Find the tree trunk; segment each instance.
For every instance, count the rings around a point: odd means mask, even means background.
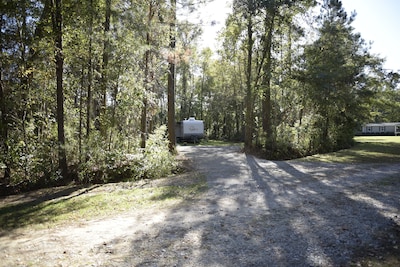
[[[245,129],[245,149],[252,149],[252,143],[254,127],[253,99],[252,76],[252,59],[253,45],[254,41],[253,40],[253,30],[252,15],[248,13],[247,28],[247,55],[246,86],[246,106]]]
[[[142,103],[141,124],[141,148],[146,148],[146,143],[148,131],[147,122],[147,111],[148,107],[147,90],[150,90],[150,79],[149,74],[150,62],[151,50],[150,52],[151,38],[151,34],[150,32],[151,28],[151,24],[154,14],[153,7],[153,3],[150,1],[149,6],[147,24],[146,43],[147,47],[148,47],[145,53],[144,59],[145,63],[144,78],[144,91]]]
[[[182,88],[181,97],[180,95],[181,102],[180,119],[188,118],[190,116],[189,112],[188,103],[188,72],[189,74],[188,64],[183,62],[181,65],[182,73],[181,71]]]
[[[3,163],[5,164],[5,169],[3,177],[4,183],[8,185],[9,181],[11,172],[9,164],[7,157],[8,157],[8,143],[7,145],[8,138],[8,134],[7,105],[5,89],[3,86],[2,73],[3,71],[2,60],[0,60],[0,109],[1,113],[0,130],[0,144],[1,152],[4,157]],[[2,55],[3,49],[3,42],[2,31],[0,31],[0,56]],[[1,14],[0,19],[0,29],[2,29],[3,14]]]
[[[85,67],[83,64],[81,72],[81,86],[79,92],[79,118],[78,137],[78,143],[79,159],[79,164],[81,164],[82,156],[82,147],[83,131],[84,117],[84,113],[83,108],[84,110],[84,105],[83,101],[85,84],[84,73]]]
[[[239,81],[237,85],[238,86],[237,90],[235,85],[235,107],[236,127],[236,134],[238,138],[242,139],[244,133],[243,128],[243,124],[242,122],[244,121],[243,116],[243,102],[239,102],[237,97],[236,96],[241,94],[243,89],[244,88],[243,83],[242,75],[238,75],[239,77]],[[237,73],[242,73],[240,61],[238,65],[237,63],[238,69]]]
[[[265,29],[268,29],[267,35],[265,39],[265,44],[266,58],[266,62],[263,67],[263,79],[262,83],[263,91],[262,100],[263,114],[262,119],[263,125],[263,129],[266,134],[266,141],[265,146],[268,151],[273,151],[275,146],[275,133],[273,129],[272,116],[271,88],[272,62],[272,37],[274,26],[274,14],[268,14],[268,11],[265,20]]]
[[[206,68],[204,63],[203,62],[202,75],[201,81],[200,96],[200,120],[204,120],[204,112],[203,108],[204,102],[204,90],[205,76]]]
[[[19,89],[21,93],[21,97],[20,102],[22,103],[21,118],[20,116],[22,126],[23,140],[26,145],[23,148],[23,153],[27,155],[30,154],[29,147],[28,145],[29,141],[27,137],[27,123],[28,117],[29,95],[29,91],[30,85],[29,76],[27,73],[30,67],[28,62],[26,53],[28,45],[27,30],[27,16],[26,3],[22,1],[21,9],[22,7],[21,14],[22,26],[19,32],[20,48],[20,57],[21,61],[19,65],[21,75],[20,77],[21,81]],[[24,156],[24,163],[23,161],[25,179],[29,179],[30,175],[28,169],[28,158]]]
[[[53,9],[52,16],[52,20],[55,49],[56,75],[56,79],[57,109],[57,116],[56,114],[58,129],[58,148],[59,168],[63,177],[66,177],[68,172],[67,165],[65,146],[64,116],[64,106],[63,83],[63,65],[62,30],[62,0],[52,0]]]
[[[104,39],[102,59],[101,80],[101,91],[102,97],[101,101],[100,114],[99,116],[105,116],[107,108],[107,96],[108,74],[109,57],[110,49],[110,43],[109,34],[110,30],[111,8],[111,0],[106,0],[106,7],[104,26]],[[106,134],[106,129],[105,120],[99,120],[100,125],[100,130],[104,137]]]
[[[106,9],[104,27],[104,44],[102,60],[103,61],[102,78],[102,84],[103,104],[102,102],[103,108],[104,113],[106,108],[107,94],[108,72],[109,56],[110,49],[109,46],[110,46],[109,39],[110,24],[111,12],[111,0],[106,0]]]
[[[330,121],[329,117],[328,112],[326,112],[325,119],[323,123],[322,132],[322,137],[320,141],[320,147],[322,147],[322,153],[331,152],[331,147],[329,137],[329,127]],[[320,150],[319,152],[321,152]]]
[[[86,137],[88,140],[90,133],[90,126],[92,106],[92,88],[93,72],[92,55],[93,25],[93,0],[90,0],[90,15],[88,28],[89,28],[89,37],[88,58],[88,80],[87,89],[86,110]]]
[[[141,121],[141,145],[140,143],[141,148],[145,148],[146,147],[147,131],[147,105],[148,107],[147,101],[147,97],[145,96],[143,96],[142,106]]]
[[[11,172],[9,164],[7,159],[8,155],[8,143],[7,145],[8,137],[8,130],[7,113],[7,109],[4,90],[3,86],[2,77],[2,70],[0,70],[0,100],[1,118],[0,131],[1,137],[1,141],[0,146],[2,149],[1,153],[3,154],[4,158],[5,169],[3,178],[6,185],[9,181]]]
[[[176,141],[175,128],[175,61],[176,31],[175,26],[176,20],[176,0],[171,0],[172,10],[172,16],[170,24],[170,43],[171,57],[169,60],[168,84],[168,130],[169,144],[169,148],[171,152],[175,152]]]

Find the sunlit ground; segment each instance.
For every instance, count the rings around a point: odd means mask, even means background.
[[[360,137],[355,137],[356,145],[352,148],[341,150],[337,152],[325,154],[320,154],[308,157],[303,160],[310,161],[334,162],[343,163],[395,163],[400,162],[400,136],[358,136]]]

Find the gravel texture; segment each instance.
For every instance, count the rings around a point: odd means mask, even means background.
[[[47,229],[29,233],[17,231],[0,236],[0,266],[362,266],[366,260],[383,261],[390,259],[400,263],[400,174],[400,164],[335,164],[295,161],[267,161],[242,153],[238,147],[179,146],[180,155],[191,161],[195,170],[206,175],[208,190],[198,198],[168,207],[133,211],[109,219],[75,223],[59,229]]]

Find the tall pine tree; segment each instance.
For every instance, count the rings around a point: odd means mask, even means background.
[[[305,93],[314,113],[314,132],[311,144],[313,150],[320,152],[325,152],[351,146],[357,119],[360,115],[360,106],[363,100],[362,93],[368,88],[362,88],[355,86],[362,83],[363,73],[372,61],[368,49],[359,34],[354,33],[354,29],[351,25],[356,15],[348,16],[339,0],[325,0],[322,9],[320,18],[321,26],[318,30],[318,39],[312,44],[305,48],[305,76],[306,88]]]

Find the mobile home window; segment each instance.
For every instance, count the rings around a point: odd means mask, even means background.
[[[385,126],[380,126],[380,132],[385,132]]]

